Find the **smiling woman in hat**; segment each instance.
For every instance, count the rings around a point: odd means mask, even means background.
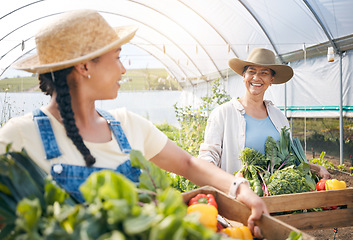
[[[116,98],[120,85],[121,77],[126,71],[119,58],[121,46],[133,38],[137,28],[129,26],[114,28],[110,27],[100,14],[92,10],[78,10],[63,14],[53,22],[40,30],[35,37],[37,54],[17,62],[13,67],[39,74],[40,88],[44,93],[52,96],[49,104],[23,116],[10,119],[0,130],[0,153],[5,153],[7,144],[12,143],[11,150],[18,151],[24,148],[32,159],[72,195],[83,201],[78,186],[93,172],[104,168],[112,169],[123,174],[133,181],[138,182],[140,170],[131,166],[129,156],[131,149],[139,150],[149,160],[164,169],[186,177],[199,186],[210,185],[240,200],[252,209],[252,214],[249,218],[249,227],[254,230],[254,220],[259,219],[263,213],[268,213],[262,200],[245,184],[240,184],[242,179],[226,173],[212,164],[191,156],[171,141],[149,121],[122,108],[109,111],[96,110],[94,101]]]
[[[229,65],[232,70],[243,77],[246,90],[244,95],[239,99],[234,98],[230,101],[216,108],[212,111],[207,124],[204,142],[200,145],[199,157],[213,163],[229,173],[233,173],[241,169],[243,163],[239,159],[240,152],[246,147],[265,153],[265,143],[268,136],[272,136],[275,140],[279,140],[281,129],[285,127],[289,128],[289,122],[282,112],[269,100],[264,100],[265,91],[273,84],[281,84],[290,80],[293,75],[293,69],[289,66],[275,63],[275,54],[270,50],[262,48],[255,48],[250,53],[247,61],[235,58],[229,60]],[[319,165],[310,164],[311,169],[319,174],[322,178],[330,178],[331,176],[325,168]]]

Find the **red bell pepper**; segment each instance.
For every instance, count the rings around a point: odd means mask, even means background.
[[[339,181],[336,179],[328,179],[330,180],[324,179],[322,179],[317,182],[315,190],[318,191],[327,190],[344,189],[346,188],[346,185],[344,181]],[[323,210],[327,210],[331,209],[333,210],[339,208],[336,206],[335,206],[328,207],[323,207]]]
[[[322,179],[318,181],[316,185],[315,190],[318,191],[326,190],[325,188],[325,184],[327,180],[328,179]]]
[[[189,206],[194,204],[205,203],[211,205],[213,205],[217,210],[218,208],[215,198],[212,194],[197,194],[197,195],[189,200],[188,204]]]

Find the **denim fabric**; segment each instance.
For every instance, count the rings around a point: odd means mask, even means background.
[[[61,164],[63,170],[60,172],[54,172],[54,164],[51,168],[51,174],[54,180],[71,195],[75,197],[83,203],[84,199],[79,190],[79,186],[83,183],[92,172],[99,171],[106,168],[101,168]],[[33,112],[34,118],[40,133],[42,141],[48,160],[52,158],[59,157],[61,154],[58,147],[49,119],[41,110],[38,109]],[[112,132],[117,140],[121,150],[125,153],[129,153],[131,149],[130,145],[120,125],[120,122],[115,120],[109,113],[101,110],[99,110],[100,115],[106,119]],[[132,181],[138,183],[141,172],[140,168],[132,167],[129,159],[116,168],[115,171],[124,175]]]
[[[43,145],[47,161],[53,158],[56,158],[62,155],[60,151],[55,137],[50,122],[49,118],[39,109],[37,109],[33,111],[33,119],[36,125],[39,130],[40,135]]]
[[[107,120],[108,123],[110,128],[114,135],[119,145],[122,152],[126,153],[130,153],[131,149],[130,145],[124,133],[119,121],[115,120],[113,116],[109,113],[103,110],[99,109],[97,109],[98,113]]]
[[[52,177],[57,182],[59,186],[63,187],[70,195],[76,198],[79,202],[84,202],[84,198],[79,190],[80,185],[88,178],[91,173],[99,171],[105,169],[103,168],[90,167],[69,165],[65,164],[61,164],[63,168],[63,172],[59,173],[54,172],[52,166],[51,173]],[[130,159],[122,164],[118,166],[118,167],[115,171],[124,175],[132,181],[137,182],[139,181],[140,169],[131,166]]]

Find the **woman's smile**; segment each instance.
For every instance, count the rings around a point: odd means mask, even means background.
[[[260,87],[264,85],[260,83],[259,83],[250,83],[250,85],[256,87]]]

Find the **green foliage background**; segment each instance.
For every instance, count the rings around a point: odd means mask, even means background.
[[[178,145],[193,156],[197,156],[199,151],[200,146],[204,139],[204,132],[206,127],[209,114],[215,107],[229,101],[231,98],[225,91],[219,80],[215,80],[212,84],[212,90],[211,94],[201,98],[202,100],[200,106],[196,108],[190,106],[180,107],[175,104],[174,107],[178,122],[180,126],[179,128],[173,126],[166,123],[155,125],[167,135],[169,139],[173,140]],[[182,192],[187,192],[198,187],[188,180],[181,176],[169,172],[167,173],[172,180],[172,186]]]

